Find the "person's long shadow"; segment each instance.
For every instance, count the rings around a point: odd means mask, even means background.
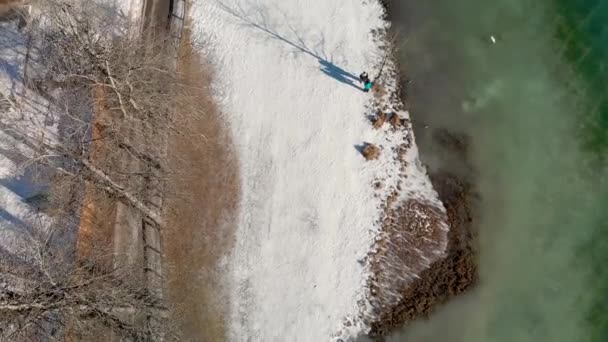
[[[218,1],[219,6],[228,13],[244,22],[250,26],[258,29],[268,34],[273,38],[281,41],[293,47],[297,50],[314,58],[320,63],[320,71],[326,75],[342,83],[363,91],[364,89],[358,85],[359,78],[353,74],[345,70],[304,46],[295,43],[269,28],[266,23],[259,24],[246,16],[243,10],[238,11]],[[301,43],[302,39],[298,38]]]
[[[358,86],[358,82],[359,78],[330,62],[321,58],[318,59],[321,66],[320,69],[326,75],[333,78],[338,81],[348,85],[354,87],[359,90],[363,91],[364,89]]]

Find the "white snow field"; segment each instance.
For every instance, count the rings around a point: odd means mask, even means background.
[[[368,119],[372,95],[361,91],[357,75],[366,69],[372,77],[383,52],[372,38],[371,29],[386,27],[381,5],[375,0],[199,0],[193,2],[191,27],[196,45],[216,67],[215,91],[217,100],[233,133],[240,162],[242,199],[235,246],[227,261],[226,281],[230,295],[229,337],[231,341],[302,341],[306,342],[350,340],[368,329],[362,318],[368,310],[365,259],[380,229],[378,221],[382,214],[381,205],[388,195],[373,190],[372,183],[381,178],[387,189],[397,181],[390,176],[399,174],[400,163],[388,152],[375,161],[365,161],[356,147],[364,141],[381,145],[385,151],[389,151],[409,133],[374,130]],[[419,165],[415,144],[408,156],[412,161],[407,193],[416,193],[434,203],[438,201],[424,170]]]

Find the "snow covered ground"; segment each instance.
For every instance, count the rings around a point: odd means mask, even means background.
[[[50,134],[56,129],[56,125],[46,118],[34,115],[36,106],[44,106],[44,100],[30,93],[26,92],[23,86],[23,80],[26,51],[26,37],[17,29],[17,20],[0,20],[0,253],[7,251],[14,253],[23,245],[19,243],[27,243],[27,237],[33,226],[40,227],[42,217],[28,204],[27,199],[44,193],[46,185],[35,181],[23,167],[29,158],[36,147],[23,143],[23,134],[35,135]]]
[[[15,184],[16,161],[21,157],[17,149],[19,145],[11,135],[1,128],[0,133],[0,249],[11,251],[15,246],[15,242],[22,231],[23,221],[30,213],[29,207],[23,203],[22,198],[10,184]],[[20,78],[23,64],[21,60],[24,44],[23,38],[16,30],[15,24],[10,22],[0,22],[0,107],[1,114],[11,106],[10,94],[19,91],[21,87]]]
[[[385,190],[394,187],[400,164],[389,151],[409,133],[373,129],[368,119],[372,94],[361,91],[356,75],[366,69],[372,76],[383,53],[369,31],[387,26],[382,19],[383,9],[376,0],[205,0],[194,2],[192,12],[195,43],[217,67],[215,90],[219,102],[234,135],[240,160],[242,200],[235,246],[229,257],[226,280],[231,294],[230,341],[306,341],[348,340],[367,329],[362,319],[368,310],[365,284],[369,274],[364,261],[378,234],[381,205],[389,193],[373,190],[372,182],[382,178]],[[429,181],[418,162],[415,147],[409,155],[413,160],[407,193],[422,192],[431,202],[438,203]],[[385,151],[377,161],[366,162],[358,150],[363,142],[379,144]]]

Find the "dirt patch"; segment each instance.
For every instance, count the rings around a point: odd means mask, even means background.
[[[85,183],[84,191],[85,195],[82,204],[82,210],[77,245],[78,257],[82,259],[87,259],[91,254],[93,250],[102,247],[110,251],[113,243],[115,220],[110,218],[115,218],[117,205],[116,201],[105,191],[100,189],[95,184]],[[89,148],[89,159],[92,164],[101,169],[106,169],[108,165],[116,162],[112,157],[113,144],[108,144],[106,139],[101,138],[106,135],[104,131],[104,127],[101,123],[110,115],[106,104],[104,90],[100,87],[96,87],[93,93],[94,100],[94,123],[92,126],[92,143]]]
[[[62,184],[61,177],[57,175],[57,182],[62,185],[54,188],[56,198],[72,198],[70,187],[79,187],[82,192],[81,198],[73,200],[78,203],[80,215],[76,244],[76,254],[79,261],[87,262],[102,251],[115,256],[104,258],[104,265],[108,270],[113,267],[113,262],[117,260],[115,253],[123,252],[114,250],[116,234],[118,200],[97,184],[85,181],[75,183],[66,181]],[[108,138],[107,127],[106,123],[111,120],[112,114],[107,101],[107,93],[103,87],[98,86],[91,90],[93,100],[93,123],[91,127],[91,142],[88,146],[88,159],[91,164],[102,170],[118,170],[119,161],[116,152],[116,146]],[[74,205],[68,202],[54,204],[61,208],[70,208]],[[119,231],[124,234],[128,234],[127,231]]]
[[[185,113],[193,113],[193,119],[183,123],[188,134],[180,134],[179,130],[170,136],[169,154],[172,171],[169,187],[177,192],[167,200],[168,216],[168,228],[164,237],[167,268],[167,297],[170,304],[172,318],[179,326],[182,341],[225,341],[226,298],[221,279],[223,271],[218,264],[232,247],[239,199],[239,182],[238,165],[229,132],[213,102],[209,86],[212,78],[210,66],[204,63],[191,46],[189,32],[185,29],[178,67],[183,79],[184,87],[189,93],[185,98],[198,101],[175,101],[180,104],[176,110]],[[204,143],[194,143],[192,134],[199,135]]]

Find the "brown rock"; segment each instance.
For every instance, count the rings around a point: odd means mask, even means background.
[[[362,154],[366,160],[375,160],[379,158],[380,154],[380,150],[378,146],[372,144],[366,143],[365,146],[362,151]]]
[[[396,128],[402,125],[402,121],[398,114],[394,113],[393,113],[390,118],[389,121],[392,126],[392,127]]]
[[[376,129],[378,129],[382,127],[387,120],[388,116],[386,113],[382,112],[380,112],[377,116],[373,123],[373,127]]]

